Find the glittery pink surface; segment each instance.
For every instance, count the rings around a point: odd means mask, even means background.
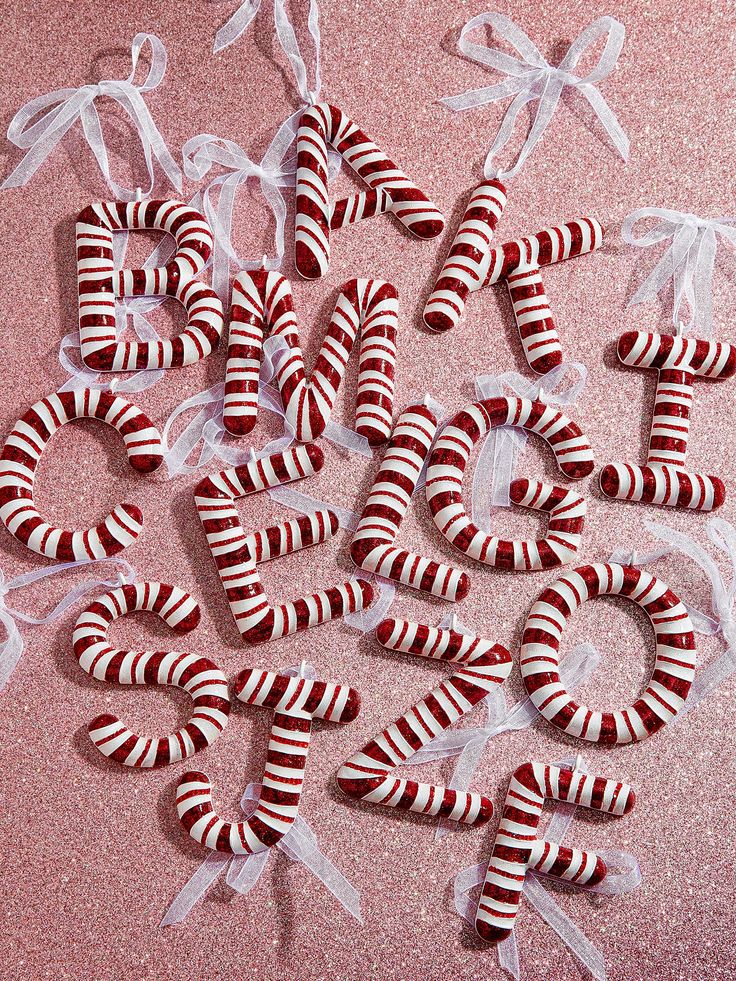
[[[137,477],[128,467],[115,434],[93,423],[67,425],[44,457],[37,483],[40,510],[63,527],[92,525],[118,501],[138,502],[145,514],[145,531],[126,555],[144,578],[161,578],[191,590],[202,604],[202,623],[185,644],[214,658],[231,677],[246,665],[273,668],[310,660],[320,677],[355,685],[364,696],[363,714],[349,727],[320,725],[313,741],[302,810],[328,856],[361,891],[365,925],[359,928],[306,870],[275,854],[255,890],[244,899],[218,883],[180,928],[159,930],[158,921],[205,854],[178,825],[174,787],[187,764],[151,772],[131,772],[102,758],[90,744],[85,726],[98,713],[111,710],[144,732],[165,733],[188,716],[188,698],[165,690],[120,688],[88,680],[71,656],[72,612],[52,626],[26,629],[26,654],[1,698],[0,746],[2,846],[0,976],[7,978],[499,978],[496,954],[476,942],[453,910],[451,882],[457,871],[488,856],[496,826],[459,832],[435,843],[433,821],[345,801],[333,787],[337,765],[435,684],[447,669],[383,650],[338,622],[256,650],[242,648],[199,525],[191,491],[197,478]],[[452,409],[470,401],[476,374],[514,369],[528,374],[504,288],[474,296],[459,329],[438,338],[422,328],[421,311],[503,111],[500,105],[452,115],[436,98],[499,80],[455,53],[458,30],[484,3],[361,0],[322,0],[323,96],[349,113],[446,213],[449,228],[436,242],[418,242],[387,217],[336,233],[329,275],[316,283],[293,282],[308,358],[314,358],[338,285],[356,274],[384,277],[397,285],[402,306],[396,404],[430,392]],[[553,3],[519,0],[497,6],[515,19],[552,61],[598,15],[613,14],[628,32],[618,70],[600,87],[633,143],[627,167],[615,156],[582,97],[566,95],[544,140],[513,183],[499,235],[503,239],[588,213],[613,226],[637,206],[658,205],[710,216],[733,212],[733,10],[718,2]],[[603,953],[611,979],[733,978],[734,678],[677,725],[638,745],[607,749],[568,740],[546,724],[491,740],[475,781],[500,807],[512,769],[530,757],[549,762],[582,750],[594,772],[632,782],[639,798],[634,813],[619,819],[579,812],[568,841],[581,847],[626,849],[640,860],[644,882],[634,894],[603,901],[555,888],[561,905]],[[214,34],[236,3],[50,3],[6,5],[3,35],[2,125],[24,101],[55,89],[129,74],[129,43],[139,29],[157,33],[170,53],[167,77],[146,99],[174,152],[192,135],[209,132],[234,139],[257,158],[295,103],[289,68],[273,39],[269,0],[247,34],[220,56],[210,54]],[[27,187],[0,195],[3,244],[1,430],[6,433],[28,406],[65,380],[56,358],[60,338],[76,326],[74,215],[107,190],[76,125]],[[615,234],[601,252],[549,269],[544,278],[567,356],[584,361],[591,372],[584,396],[571,413],[590,438],[599,467],[615,458],[644,462],[655,376],[618,367],[614,341],[625,328],[669,329],[667,304],[626,309],[627,298],[656,256],[617,246]],[[423,500],[402,528],[401,542],[468,570],[473,589],[456,611],[468,626],[518,652],[525,614],[552,574],[504,574],[467,561],[439,539]],[[600,599],[578,612],[562,646],[592,640],[603,653],[603,666],[580,693],[591,705],[609,708],[627,705],[644,686],[653,664],[652,636],[644,615],[630,603]],[[193,762],[212,777],[222,815],[232,817],[245,782],[260,778],[270,714],[236,706],[224,736]],[[724,476],[730,496],[720,514],[736,518],[735,407],[732,383],[697,383],[688,464]],[[595,476],[582,483],[590,505],[580,562],[607,559],[615,545],[653,545],[641,529],[652,508],[602,500]],[[290,597],[350,575],[346,537],[263,569],[272,596]],[[574,979],[587,973],[526,903],[516,923],[523,976]],[[327,444],[328,464],[303,490],[358,510],[379,462],[344,457]],[[224,377],[224,349],[198,366],[172,372],[137,402],[161,426],[177,402]],[[238,198],[236,239],[241,254],[258,255],[271,247],[271,226],[259,195],[250,188]],[[115,174],[143,183],[142,159],[119,110],[102,108]],[[112,628],[118,644],[172,650],[183,642],[161,624],[137,615]],[[724,248],[715,275],[715,336],[731,339],[736,265]],[[710,594],[697,567],[669,559],[655,569],[685,598],[703,605]],[[392,613],[436,624],[448,607],[400,589]],[[7,578],[46,563],[2,532],[0,563]],[[7,599],[29,613],[47,609],[68,585],[55,580]],[[706,516],[659,510],[656,517],[705,541]],[[240,506],[246,527],[286,515],[265,497]],[[523,473],[554,476],[552,455],[534,445],[523,459]],[[493,519],[511,535],[543,527],[533,515],[508,514]],[[354,368],[335,415],[350,424]],[[266,415],[254,433],[256,447],[276,433],[275,416]],[[703,664],[721,653],[721,640],[699,644]],[[427,777],[449,780],[450,764],[422,768]],[[516,698],[523,688],[516,670],[507,686]],[[290,246],[283,272],[295,275]],[[5,171],[20,158],[6,153]]]

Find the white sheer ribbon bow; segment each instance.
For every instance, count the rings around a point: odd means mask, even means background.
[[[242,856],[212,851],[177,895],[160,923],[161,927],[180,924],[225,869],[227,886],[245,896],[255,886],[267,864],[271,848],[252,855]],[[319,849],[316,836],[307,822],[298,813],[294,823],[288,832],[275,846],[294,862],[300,862],[316,876],[349,914],[362,923],[359,893]],[[240,806],[246,819],[255,811],[262,789],[262,784],[249,783],[241,799]],[[312,679],[316,677],[315,668],[302,662],[301,666],[288,668],[284,673]]]
[[[510,507],[509,491],[518,456],[524,449],[528,438],[525,431],[517,427],[501,427],[491,430],[481,448],[473,477],[471,510],[473,522],[484,531],[490,532],[490,507]],[[573,404],[583,391],[587,380],[587,369],[583,363],[569,362],[555,367],[540,379],[532,381],[514,372],[507,372],[497,376],[491,375],[479,376],[476,381],[476,398],[486,399],[510,395],[537,400],[563,407]]]
[[[175,898],[160,923],[161,927],[180,924],[222,873],[226,870],[226,884],[241,895],[247,895],[258,881],[268,862],[271,849],[249,856],[239,856],[215,851],[211,852]],[[349,914],[361,923],[360,894],[319,848],[316,836],[310,826],[301,816],[297,815],[292,828],[275,846],[293,862],[300,862],[316,876]],[[254,812],[261,790],[261,784],[249,783],[240,802],[241,809],[246,817]]]
[[[95,589],[116,587],[127,582],[136,581],[136,571],[126,560],[116,557],[109,557],[91,561],[71,561],[37,569],[7,581],[0,569],[0,621],[7,636],[0,646],[0,691],[5,687],[24,650],[24,641],[17,622],[35,625],[51,623],[60,617],[83,596]],[[56,605],[49,613],[41,617],[35,617],[7,606],[6,599],[9,593],[71,569],[111,563],[119,567],[117,575],[113,580],[90,578],[73,587]]]
[[[645,281],[641,284],[629,301],[629,305],[654,300],[669,281],[673,281],[673,322],[678,332],[697,330],[699,336],[708,338],[712,335],[713,275],[719,236],[736,247],[736,216],[705,219],[692,214],[647,207],[638,210],[629,215],[622,224],[621,237],[628,244],[645,248],[671,240],[669,246]],[[660,219],[650,231],[637,235],[633,229],[640,220],[649,218]],[[683,326],[682,317],[683,302],[688,303],[690,322]]]
[[[486,178],[508,178],[514,176],[538,143],[551,120],[564,89],[569,86],[577,89],[588,101],[615,147],[626,162],[629,154],[629,141],[614,113],[596,87],[597,83],[609,76],[615,67],[624,42],[625,27],[611,16],[601,17],[584,30],[572,44],[558,66],[551,66],[523,30],[502,14],[490,12],[475,16],[463,26],[458,45],[460,52],[472,60],[503,73],[508,76],[504,82],[439,100],[453,111],[462,111],[515,96],[507,111],[495,140],[487,155],[484,168]],[[514,164],[504,171],[493,160],[511,139],[517,117],[526,103],[540,101],[530,130]],[[514,57],[499,50],[469,41],[466,36],[475,29],[490,24],[500,38],[513,46],[521,58]],[[605,47],[596,67],[582,78],[573,72],[583,54],[602,37],[606,37]]]
[[[529,870],[524,881],[523,896],[552,928],[571,952],[590,972],[597,981],[606,981],[605,961],[601,952],[563,911],[552,895],[542,884],[545,875]],[[594,886],[576,887],[586,892],[607,896],[621,895],[634,890],[641,882],[641,872],[637,861],[632,854],[616,850],[598,852],[608,865],[608,874],[602,882]],[[470,893],[482,886],[485,878],[487,863],[482,863],[460,871],[454,881],[455,906],[459,915],[468,923],[474,924],[478,898],[471,899]],[[567,803],[554,803],[555,811],[544,835],[545,840],[561,843],[573,820],[577,807]],[[521,975],[516,935],[515,931],[498,945],[499,966],[518,981]],[[580,756],[560,761],[560,766],[589,772],[587,763]]]
[[[238,144],[233,141],[208,134],[202,134],[187,141],[182,149],[185,174],[191,179],[201,181],[215,165],[224,168],[227,172],[212,179],[203,191],[203,209],[214,235],[212,286],[223,302],[227,304],[231,262],[238,271],[260,268],[280,269],[284,255],[284,237],[286,206],[282,188],[293,188],[296,170],[294,159],[285,164],[284,159],[295,137],[301,110],[282,124],[259,164],[251,160]],[[238,189],[251,178],[257,178],[266,201],[275,219],[275,254],[273,258],[264,257],[254,261],[242,261],[232,245],[233,212]],[[215,191],[219,191],[216,205],[213,200]]]
[[[19,110],[10,122],[7,137],[14,145],[28,152],[2,184],[0,190],[19,187],[26,184],[77,120],[81,121],[85,138],[109,187],[118,199],[128,201],[135,200],[136,191],[122,186],[112,179],[106,145],[95,103],[98,96],[115,100],[127,114],[140,139],[144,154],[150,185],[144,196],[149,196],[155,184],[153,161],[154,156],[173,185],[181,194],[183,173],[169,151],[165,141],[154,121],[143,97],[160,84],[166,71],[167,55],[163,42],[154,34],[138,33],[133,40],[131,53],[132,69],[128,79],[105,80],[76,88],[62,89],[31,100]],[[147,42],[151,48],[151,65],[143,84],[135,86],[134,81],[142,48]],[[34,118],[43,112],[43,116],[34,123]]]
[[[528,695],[508,709],[502,685],[498,687],[482,701],[487,711],[486,726],[455,728],[440,734],[406,761],[408,765],[417,765],[458,756],[453,774],[447,786],[453,790],[468,791],[488,741],[504,732],[517,731],[530,727],[543,718]],[[560,677],[567,690],[571,691],[588,679],[601,663],[601,655],[593,645],[585,643],[577,646],[563,659],[560,668]],[[445,617],[438,626],[468,635],[474,634],[453,614]],[[436,835],[437,840],[457,828],[456,822],[440,820]]]
[[[728,558],[731,573],[730,582],[726,582],[717,564],[701,546],[685,533],[647,519],[644,523],[651,534],[666,543],[669,552],[676,551],[698,564],[710,580],[712,616],[686,605],[694,627],[698,633],[711,636],[720,635],[727,645],[726,651],[710,664],[697,668],[690,692],[683,708],[673,722],[677,722],[709,695],[736,671],[736,612],[733,607],[736,596],[736,529],[721,517],[711,517],[707,525],[708,537],[715,547]]]

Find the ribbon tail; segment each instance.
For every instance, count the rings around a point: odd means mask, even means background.
[[[624,161],[627,162],[630,154],[630,141],[604,97],[594,85],[585,83],[576,87],[588,101],[614,146]]]
[[[240,38],[260,9],[261,0],[245,0],[223,26],[216,33],[212,53],[217,54],[231,45]]]
[[[212,851],[175,898],[160,923],[160,927],[175,925],[182,922],[191,910],[202,898],[232,858],[229,854]]]
[[[512,932],[509,936],[500,942],[497,947],[499,966],[517,981],[520,981],[521,976],[518,947],[515,932]]]
[[[6,630],[8,636],[0,648],[0,692],[5,688],[22,655],[24,648],[24,642],[13,617],[0,608],[0,621]]]
[[[454,904],[457,912],[463,920],[472,925],[474,924],[477,906],[477,902],[470,898],[469,893],[475,888],[483,884],[485,878],[488,862],[472,866],[460,871],[455,877],[453,884]]]
[[[736,671],[736,652],[730,647],[713,662],[701,668],[697,671],[686,702],[678,714],[671,722],[676,722],[681,719],[714,691],[728,678]]]
[[[228,870],[226,880],[228,886],[242,895],[247,895],[257,883],[266,866],[270,853],[270,849],[265,850],[248,856],[236,856],[232,861]]]
[[[527,875],[524,887],[524,894],[540,915],[557,934],[565,945],[588,970],[596,981],[606,981],[607,977],[603,955],[563,911],[547,890],[541,884],[533,873]]]
[[[360,893],[321,851],[308,824],[298,816],[292,828],[277,846],[291,859],[302,862],[319,880],[347,912],[362,924],[363,920],[360,905]]]

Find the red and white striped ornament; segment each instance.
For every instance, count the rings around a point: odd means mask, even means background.
[[[624,744],[643,740],[672,721],[683,707],[694,677],[696,649],[693,627],[685,606],[666,584],[642,569],[610,563],[588,565],[567,572],[544,590],[530,611],[523,635],[520,662],[521,673],[532,701],[545,719],[571,736],[605,744]],[[562,684],[559,674],[559,651],[563,631],[571,614],[586,601],[601,595],[624,596],[636,602],[649,617],[655,634],[656,658],[652,677],[643,694],[627,709],[616,711],[593,711],[575,701]]]
[[[315,279],[325,275],[328,269],[330,254],[330,228],[341,227],[367,217],[390,211],[412,234],[421,239],[431,239],[440,234],[444,227],[444,218],[438,209],[341,109],[322,102],[307,108],[302,115],[297,136],[297,159],[295,259],[298,274],[307,279]],[[375,194],[354,195],[330,205],[328,182],[328,145],[335,149]]]
[[[382,280],[352,279],[341,287],[327,332],[310,378],[307,378],[289,281],[277,271],[241,272],[234,280],[223,415],[224,427],[234,435],[245,435],[253,429],[257,416],[259,374],[265,335],[283,337],[288,350],[276,369],[276,379],[282,398],[286,420],[301,442],[316,439],[322,434],[331,414],[347,363],[359,332],[361,336],[356,404],[356,431],[367,438],[371,445],[383,444],[391,433],[398,318],[398,297],[395,288]]]
[[[174,200],[148,200],[124,203],[108,202],[92,204],[79,213],[76,228],[77,268],[79,303],[80,352],[85,365],[98,371],[126,371],[180,367],[192,364],[208,356],[220,341],[224,325],[222,304],[214,291],[206,284],[195,279],[205,266],[212,250],[213,237],[204,215],[185,204]],[[115,325],[115,300],[125,296],[167,296],[177,299],[187,311],[187,325],[179,335],[170,339],[128,342],[118,340]],[[167,231],[176,239],[176,252],[166,266],[149,269],[113,269],[113,233],[117,230],[141,230]]]
[[[504,279],[508,288],[526,360],[532,370],[543,375],[563,361],[562,348],[546,295],[540,268],[599,249],[603,240],[603,228],[596,219],[585,217],[547,228],[535,234],[494,247],[492,243],[493,234],[506,204],[506,187],[500,180],[486,180],[473,191],[444,266],[424,309],[424,321],[434,331],[445,331],[457,326],[462,316],[468,295]]]
[[[577,425],[555,408],[542,402],[512,397],[498,397],[473,403],[462,410],[447,424],[431,452],[427,472],[426,495],[435,524],[450,543],[473,559],[498,568],[527,571],[551,568],[572,560],[579,547],[586,509],[585,500],[578,494],[550,484],[522,479],[512,481],[510,495],[513,502],[531,509],[550,513],[547,537],[539,540],[504,540],[495,535],[485,533],[473,523],[465,508],[462,490],[463,478],[474,446],[496,426],[517,426],[543,437],[553,451],[559,468],[570,479],[579,479],[591,474],[594,464],[592,451],[587,439]]]
[[[271,605],[264,591],[258,571],[258,564],[328,540],[336,533],[339,525],[337,516],[326,508],[247,535],[243,529],[234,503],[236,499],[307,477],[321,470],[325,459],[322,451],[314,443],[292,448],[204,478],[195,489],[196,506],[236,624],[244,640],[250,644],[268,642],[369,607],[375,594],[370,583],[356,579],[280,605]]]
[[[519,767],[512,777],[479,902],[475,923],[478,934],[488,942],[497,943],[509,936],[513,930],[527,871],[531,869],[582,886],[600,883],[607,874],[606,862],[594,853],[571,848],[537,838],[537,830],[545,799],[567,802],[618,816],[630,813],[635,803],[635,794],[629,785],[605,778],[538,762],[528,762]]]
[[[398,419],[351,542],[351,557],[359,569],[451,601],[461,600],[467,595],[470,585],[468,575],[457,569],[396,547],[395,541],[409,506],[437,429],[436,417],[426,405],[418,404],[407,407]]]
[[[505,648],[479,637],[402,620],[386,619],[377,627],[378,641],[387,649],[462,665],[455,673],[347,760],[338,770],[336,781],[341,790],[351,798],[432,816],[438,816],[471,825],[487,822],[493,813],[492,800],[483,794],[454,790],[441,786],[417,782],[394,776],[393,771],[438,735],[452,726],[508,677],[512,668],[512,657]]]
[[[312,720],[316,718],[344,724],[353,721],[360,712],[360,693],[348,686],[256,669],[246,669],[235,680],[236,697],[247,704],[270,707],[274,713],[262,784],[263,788],[256,811],[246,821],[226,822],[215,813],[212,803],[212,784],[203,772],[187,772],[182,776],[177,791],[177,809],[180,820],[193,839],[213,850],[241,855],[249,855],[264,851],[276,845],[291,828],[297,816],[304,780],[311,735]]]
[[[44,449],[55,432],[69,421],[84,418],[97,419],[115,428],[124,440],[126,453],[131,466],[140,473],[149,473],[157,469],[163,461],[161,437],[149,418],[133,404],[108,392],[80,388],[80,390],[54,393],[36,402],[15,425],[0,453],[0,520],[15,538],[38,554],[65,561],[98,559],[117,554],[135,541],[142,529],[143,519],[140,509],[132,504],[120,504],[96,527],[82,531],[66,531],[52,526],[41,517],[34,502],[34,478]]]
[[[126,684],[150,684],[176,686],[192,696],[194,711],[188,723],[169,736],[147,738],[137,735],[113,715],[106,713],[95,718],[88,727],[90,738],[101,753],[127,766],[145,768],[179,762],[212,744],[227,725],[230,709],[227,678],[211,659],[195,654],[175,652],[121,650],[110,646],[107,636],[109,625],[126,614],[143,611],[154,613],[178,633],[187,633],[199,625],[200,608],[190,594],[174,586],[158,582],[137,582],[109,591],[92,603],[78,618],[73,635],[74,653],[83,669],[96,680]]]
[[[625,365],[640,368],[651,368],[658,371],[657,389],[646,466],[616,463],[606,465],[600,473],[600,489],[610,498],[710,512],[725,501],[725,485],[719,477],[690,471],[685,468],[694,378],[699,377],[718,380],[732,377],[736,371],[736,347],[726,343],[637,331],[622,334],[618,343],[618,356]]]

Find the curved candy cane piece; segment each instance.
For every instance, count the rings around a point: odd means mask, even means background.
[[[204,268],[212,249],[213,237],[205,218],[201,213],[179,201],[148,201],[123,203],[108,202],[92,204],[80,213],[76,227],[80,351],[84,364],[98,371],[121,371],[183,367],[207,357],[219,342],[224,326],[222,303],[210,286],[193,278]],[[153,342],[118,342],[115,326],[115,299],[124,296],[168,296],[177,299],[187,309],[187,327],[176,337]],[[158,230],[170,233],[176,240],[176,252],[166,266],[149,269],[113,269],[113,234],[115,230]]]
[[[449,252],[433,290],[424,308],[423,318],[428,327],[437,332],[442,332],[457,326],[462,316],[469,293],[479,290],[487,277],[493,235],[507,203],[506,186],[499,180],[483,181],[473,190]]]
[[[413,495],[437,428],[436,417],[425,405],[411,405],[400,415],[351,542],[351,557],[358,568],[450,601],[461,600],[468,594],[470,582],[467,575],[459,570],[396,547],[395,541]]]
[[[350,198],[339,201],[331,209],[327,177],[327,148],[330,144],[373,191],[382,192],[390,199],[390,210],[412,234],[421,239],[430,239],[440,234],[444,227],[444,218],[438,209],[382,151],[340,109],[324,103],[308,107],[302,115],[297,136],[297,161],[295,259],[298,272],[306,279],[315,279],[327,274],[330,254],[330,228],[336,214],[340,225],[346,224],[342,215],[367,209],[365,217],[388,210],[387,203],[370,200]]]
[[[235,682],[236,696],[247,704],[271,707],[274,712],[260,799],[255,813],[247,821],[227,822],[218,817],[212,806],[212,786],[206,775],[200,772],[188,772],[183,775],[177,789],[177,809],[180,820],[192,838],[209,848],[222,852],[250,855],[273,847],[291,828],[297,816],[310,743],[312,719],[317,718],[345,724],[354,720],[360,712],[360,696],[356,690],[343,685],[305,679],[258,669],[248,669],[239,674]]]
[[[719,477],[689,471],[685,468],[694,380],[696,376],[717,380],[732,377],[736,371],[736,347],[727,343],[635,331],[622,334],[618,343],[618,354],[622,363],[634,367],[658,370],[657,390],[646,467],[615,463],[605,466],[600,475],[600,486],[606,496],[617,499],[706,511],[718,508],[725,501],[725,485]]]
[[[129,462],[137,472],[148,473],[158,469],[163,459],[160,434],[147,416],[131,403],[108,392],[84,389],[54,393],[36,402],[17,423],[7,439],[0,455],[0,519],[12,535],[35,553],[65,561],[95,559],[117,554],[135,541],[141,531],[143,520],[140,508],[130,504],[120,504],[96,527],[83,531],[66,531],[53,527],[41,517],[34,502],[34,478],[45,446],[59,428],[71,420],[83,418],[97,419],[115,428],[123,438]]]
[[[568,478],[579,479],[590,474],[594,466],[592,451],[586,438],[577,425],[556,409],[539,401],[503,397],[476,402],[462,410],[447,424],[430,455],[425,494],[436,526],[456,548],[478,561],[500,568],[522,571],[550,568],[569,560],[578,548],[586,509],[584,500],[578,495],[555,486],[535,481],[514,481],[512,501],[528,508],[550,512],[548,537],[537,541],[506,541],[480,530],[472,521],[465,508],[462,492],[462,482],[474,445],[494,427],[508,425],[517,426],[544,437],[553,451],[560,469]]]
[[[146,768],[178,762],[211,745],[227,725],[230,709],[227,678],[215,663],[206,657],[188,653],[120,650],[109,645],[107,634],[110,624],[126,614],[142,611],[155,613],[178,633],[187,633],[199,624],[201,610],[190,594],[174,586],[158,582],[140,582],[123,586],[105,594],[93,602],[78,618],[73,635],[74,653],[83,669],[96,680],[126,684],[151,684],[176,686],[191,695],[194,709],[191,719],[179,730],[166,737],[146,738],[137,735],[112,714],[101,714],[89,724],[90,738],[100,752],[127,766]]]
[[[277,367],[276,378],[283,402],[286,419],[301,442],[321,436],[330,417],[348,360],[359,332],[361,337],[356,404],[356,431],[367,438],[372,446],[388,440],[392,423],[398,316],[398,295],[393,285],[380,280],[352,279],[341,287],[327,332],[309,381],[307,379],[294,310],[290,283],[279,272],[259,270],[239,273],[234,282],[225,389],[223,424],[234,435],[244,435],[251,431],[257,418],[259,372],[264,338],[267,333],[284,338],[288,351]]]
[[[524,353],[530,368],[540,374],[545,374],[563,361],[562,350],[541,277],[540,267],[592,252],[602,246],[604,230],[596,219],[585,217],[547,228],[533,235],[492,247],[491,237],[506,201],[505,188],[498,180],[480,185],[472,195],[446,263],[425,307],[424,320],[432,330],[443,331],[456,326],[462,316],[467,295],[505,279],[508,287]]]
[[[527,869],[532,868],[581,885],[592,885],[604,880],[607,871],[604,861],[593,853],[564,848],[553,843],[538,840],[536,834],[545,798],[566,802],[619,816],[629,813],[635,804],[635,794],[629,785],[612,780],[537,762],[528,762],[518,768],[512,777],[477,910],[475,927],[479,935],[488,942],[497,943],[511,934],[519,907]]]
[[[527,691],[538,710],[552,724],[574,737],[607,744],[623,744],[643,740],[673,720],[684,705],[694,676],[696,648],[692,624],[684,605],[666,584],[642,569],[614,564],[596,564],[581,567],[566,573],[544,590],[530,612],[523,634],[520,665]],[[624,596],[636,602],[650,618],[656,639],[656,660],[651,680],[641,697],[630,708],[612,712],[593,711],[575,701],[561,683],[558,670],[560,641],[568,618],[583,602],[601,595]]]
[[[366,608],[372,602],[374,591],[370,583],[363,580],[351,580],[334,587],[276,606],[270,604],[263,588],[257,568],[257,564],[330,539],[337,531],[339,523],[334,513],[325,508],[247,536],[243,529],[234,501],[238,498],[312,475],[322,468],[325,456],[314,443],[290,449],[204,478],[195,489],[196,506],[236,624],[245,641],[250,644],[267,642]]]
[[[378,641],[387,649],[462,664],[461,668],[351,757],[338,770],[336,781],[341,790],[351,798],[434,816],[440,816],[471,825],[487,822],[493,813],[492,801],[487,796],[404,779],[392,776],[392,771],[442,732],[448,729],[510,675],[513,660],[506,649],[481,638],[401,620],[386,619],[377,628]]]

